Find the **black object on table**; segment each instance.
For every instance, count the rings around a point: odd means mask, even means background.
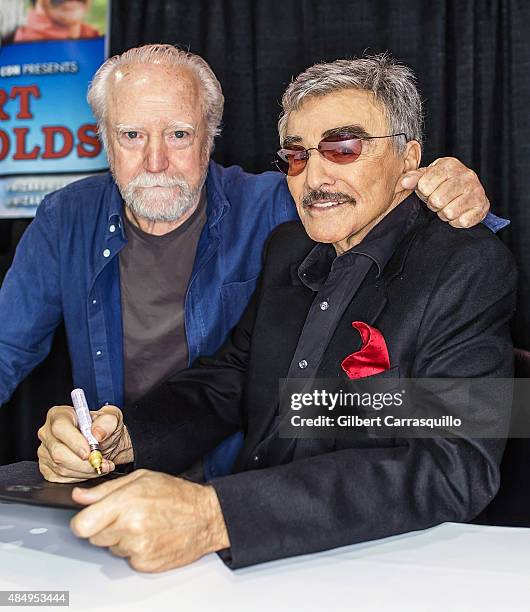
[[[114,473],[79,483],[54,483],[46,481],[42,476],[39,471],[37,462],[29,461],[24,461],[0,466],[0,502],[19,503],[71,509],[80,509],[82,506],[73,501],[71,496],[73,488],[77,486],[88,488],[95,486],[109,479],[117,478],[123,475]]]

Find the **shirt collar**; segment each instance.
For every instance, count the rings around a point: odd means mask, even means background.
[[[225,193],[223,177],[222,172],[222,168],[212,160],[210,159],[206,181],[207,207],[207,224],[210,228],[218,223],[230,207],[230,204]]]
[[[337,256],[333,245],[329,244],[319,243],[313,248],[300,265],[298,269],[298,275],[303,284],[314,291],[318,291],[325,282],[332,269],[336,270],[345,269],[353,266],[359,256],[369,257],[378,268],[378,277],[381,273],[393,254],[401,239],[408,231],[416,219],[421,203],[415,194],[411,194],[382,219],[366,236],[361,242],[340,256]]]

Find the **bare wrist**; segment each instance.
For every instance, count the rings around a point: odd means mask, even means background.
[[[207,527],[207,533],[208,547],[210,552],[216,552],[230,547],[230,542],[223,514],[217,494],[213,486],[209,485],[203,486],[205,498],[205,503]]]

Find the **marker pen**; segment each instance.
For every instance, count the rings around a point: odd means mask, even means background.
[[[91,465],[100,476],[102,474],[101,465],[102,467],[103,457],[97,440],[93,435],[91,430],[92,424],[92,420],[84,392],[82,389],[78,388],[71,391],[71,396],[77,417],[79,428],[81,432],[88,441],[91,451],[88,459]]]

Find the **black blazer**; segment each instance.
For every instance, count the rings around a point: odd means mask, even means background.
[[[213,480],[229,533],[232,548],[221,555],[232,568],[421,529],[446,521],[464,521],[477,515],[493,497],[499,487],[499,466],[504,446],[504,439],[421,439],[291,440],[290,461],[282,464],[286,441],[275,436],[270,440],[268,458],[260,459],[260,445],[269,434],[278,407],[278,379],[285,377],[307,314],[315,294],[299,281],[296,270],[313,245],[300,223],[292,222],[275,229],[268,242],[262,275],[253,298],[225,345],[212,357],[199,359],[191,369],[179,372],[140,402],[125,409],[125,420],[133,442],[136,466],[178,474],[237,429],[244,427],[245,442],[232,475]],[[369,273],[346,311],[326,351],[318,375],[324,379],[343,375],[339,362],[360,347],[360,337],[350,324],[357,319],[375,326],[384,334],[390,355],[391,375],[406,377],[512,377],[512,349],[508,323],[514,311],[516,274],[511,254],[491,232],[481,225],[468,230],[454,229],[421,206],[413,226],[400,243],[380,277]],[[477,416],[477,420],[494,420],[502,432],[509,422],[509,401],[500,401]]]

